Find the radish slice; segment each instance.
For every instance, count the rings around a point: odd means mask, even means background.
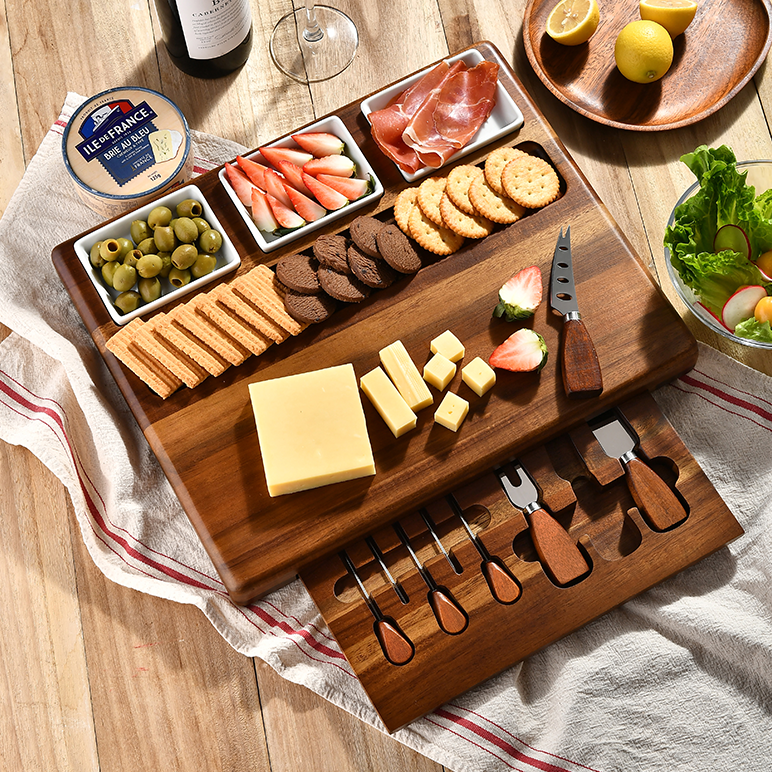
[[[720,317],[713,312],[709,308],[699,301],[697,301],[693,304],[717,323],[717,324],[726,329],[728,329]]]
[[[730,250],[742,254],[750,260],[751,250],[748,238],[743,229],[736,225],[732,224],[727,224],[718,229],[713,242],[713,248],[716,253],[726,250]]]
[[[734,332],[736,327],[740,322],[753,316],[755,307],[759,300],[767,295],[766,291],[763,286],[752,285],[739,288],[726,302],[722,310],[722,322],[728,329]]]

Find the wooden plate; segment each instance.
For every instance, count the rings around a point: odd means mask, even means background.
[[[674,40],[674,59],[671,68],[661,80],[648,84],[636,84],[624,78],[615,66],[614,47],[618,33],[627,23],[640,19],[637,0],[623,5],[600,0],[600,23],[595,33],[586,44],[570,47],[557,44],[545,32],[546,20],[558,0],[529,0],[524,16],[523,37],[526,52],[534,71],[555,96],[577,112],[597,122],[621,129],[645,131],[659,131],[692,124],[712,114],[734,97],[751,78],[765,58],[770,46],[770,10],[768,0],[722,0],[699,4],[694,20],[685,32]]]

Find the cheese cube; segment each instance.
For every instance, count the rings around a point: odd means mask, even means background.
[[[446,388],[456,373],[456,365],[443,355],[437,352],[425,366],[423,372],[423,379],[442,392]]]
[[[428,387],[401,341],[397,340],[379,352],[380,361],[399,392],[413,411],[418,411],[433,403],[433,397]]]
[[[433,354],[440,353],[452,362],[456,362],[463,358],[465,351],[465,347],[451,331],[447,330],[432,340],[430,344],[430,349]]]
[[[353,365],[347,364],[314,371],[252,383],[249,388],[268,490],[272,497],[375,474],[375,466]]]
[[[360,378],[360,386],[390,429],[396,438],[416,427],[417,417],[381,367],[377,367]]]
[[[456,432],[468,413],[469,407],[469,403],[465,400],[453,392],[448,392],[443,399],[436,411],[434,417],[435,422],[455,432]]]
[[[476,357],[463,368],[461,372],[463,382],[467,384],[478,396],[482,396],[496,383],[496,377],[495,372],[481,357]]]

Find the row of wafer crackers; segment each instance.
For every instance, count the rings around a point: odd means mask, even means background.
[[[543,207],[555,200],[560,192],[559,178],[553,167],[541,158],[512,147],[502,147],[492,151],[482,166],[463,164],[455,167],[445,176],[433,176],[426,179],[418,186],[406,188],[397,196],[394,208],[395,219],[400,229],[425,249],[439,255],[448,255],[457,251],[467,239],[480,239],[490,234],[497,225],[506,225],[516,222],[529,210]]]
[[[162,398],[166,398],[183,385],[192,388],[200,384],[210,375],[219,376],[230,366],[242,364],[249,356],[261,354],[270,346],[300,333],[306,326],[290,316],[285,309],[282,288],[271,269],[261,264],[227,284],[222,284],[177,306],[167,313],[158,313],[146,322],[139,318],[133,320],[109,339],[107,348]]]

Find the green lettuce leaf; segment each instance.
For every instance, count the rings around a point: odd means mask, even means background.
[[[742,337],[764,342],[772,343],[772,328],[769,321],[759,322],[753,317],[739,323],[735,329],[735,335]]]

